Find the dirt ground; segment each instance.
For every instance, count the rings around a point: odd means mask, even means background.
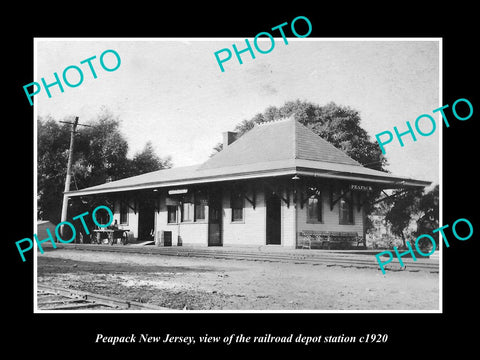
[[[377,269],[345,268],[334,266],[257,261],[213,259],[159,255],[134,254],[56,249],[38,255],[37,283],[85,291],[175,309],[200,310],[411,310],[439,310],[439,273],[399,271],[383,274]]]

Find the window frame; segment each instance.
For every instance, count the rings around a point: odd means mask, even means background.
[[[339,212],[339,224],[342,225],[354,225],[355,223],[355,216],[353,199],[352,192],[350,192],[347,194],[339,200],[338,204]],[[348,215],[350,219],[346,219],[343,217],[345,206],[342,204],[346,204],[348,211]]]
[[[191,200],[189,201],[182,202],[181,207],[181,217],[180,219],[182,223],[189,223],[194,222],[194,218],[195,204]],[[185,217],[185,206],[189,206],[188,207],[189,210],[188,215],[190,215],[189,219],[186,220]]]
[[[167,205],[167,224],[178,224],[178,205]],[[173,207],[174,212],[173,213],[175,216],[174,222],[170,221],[170,213],[171,215],[170,209],[171,211]]]
[[[208,198],[206,194],[200,191],[197,191],[194,195],[193,203],[194,205],[194,210],[193,208],[194,214],[194,222],[203,223],[207,221],[207,215],[208,211],[207,210]],[[199,211],[197,210],[199,207],[203,208],[203,218],[199,218],[198,215]]]
[[[313,224],[323,224],[324,222],[323,220],[324,216],[323,205],[323,199],[322,192],[318,190],[313,194],[311,195],[307,198],[306,211],[306,223]],[[310,200],[312,199],[316,199],[317,201],[317,212],[318,210],[317,218],[313,218],[311,215],[310,210]]]
[[[243,189],[237,189],[233,188],[230,193],[230,199],[231,219],[231,223],[244,223],[245,221],[245,193]],[[235,210],[241,210],[241,220],[240,218],[236,218],[234,217],[235,213]],[[235,204],[236,206],[235,201],[239,201],[239,205],[241,202],[241,207],[234,206]]]

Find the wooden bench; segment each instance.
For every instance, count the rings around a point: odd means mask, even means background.
[[[299,248],[306,249],[330,249],[334,247],[344,249],[351,248],[354,243],[358,247],[360,243],[364,246],[364,241],[362,236],[358,236],[357,232],[346,232],[324,231],[318,231],[307,230],[299,232]]]

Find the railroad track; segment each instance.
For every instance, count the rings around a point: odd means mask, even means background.
[[[168,308],[158,307],[152,305],[115,298],[87,292],[49,286],[37,284],[37,308],[40,310],[122,310],[165,310]]]
[[[79,250],[100,251],[146,254],[155,254],[173,256],[195,257],[238,260],[280,262],[332,266],[362,268],[371,268],[380,270],[379,266],[374,255],[359,254],[352,252],[311,250],[289,251],[258,251],[252,250],[244,251],[227,250],[221,249],[177,247],[135,246],[113,246],[82,244],[67,244],[61,246],[65,248],[74,248]],[[413,272],[422,271],[437,273],[439,272],[439,265],[438,260],[428,259],[418,259],[414,261],[410,258],[401,259],[406,266],[401,267],[396,257],[391,263],[385,266],[386,271],[409,271]]]

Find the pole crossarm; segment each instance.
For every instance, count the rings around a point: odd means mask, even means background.
[[[76,117],[74,122],[59,121],[60,123],[71,124],[75,126],[76,129],[76,126],[81,126],[94,128],[94,126],[83,124],[78,123],[78,117]]]

